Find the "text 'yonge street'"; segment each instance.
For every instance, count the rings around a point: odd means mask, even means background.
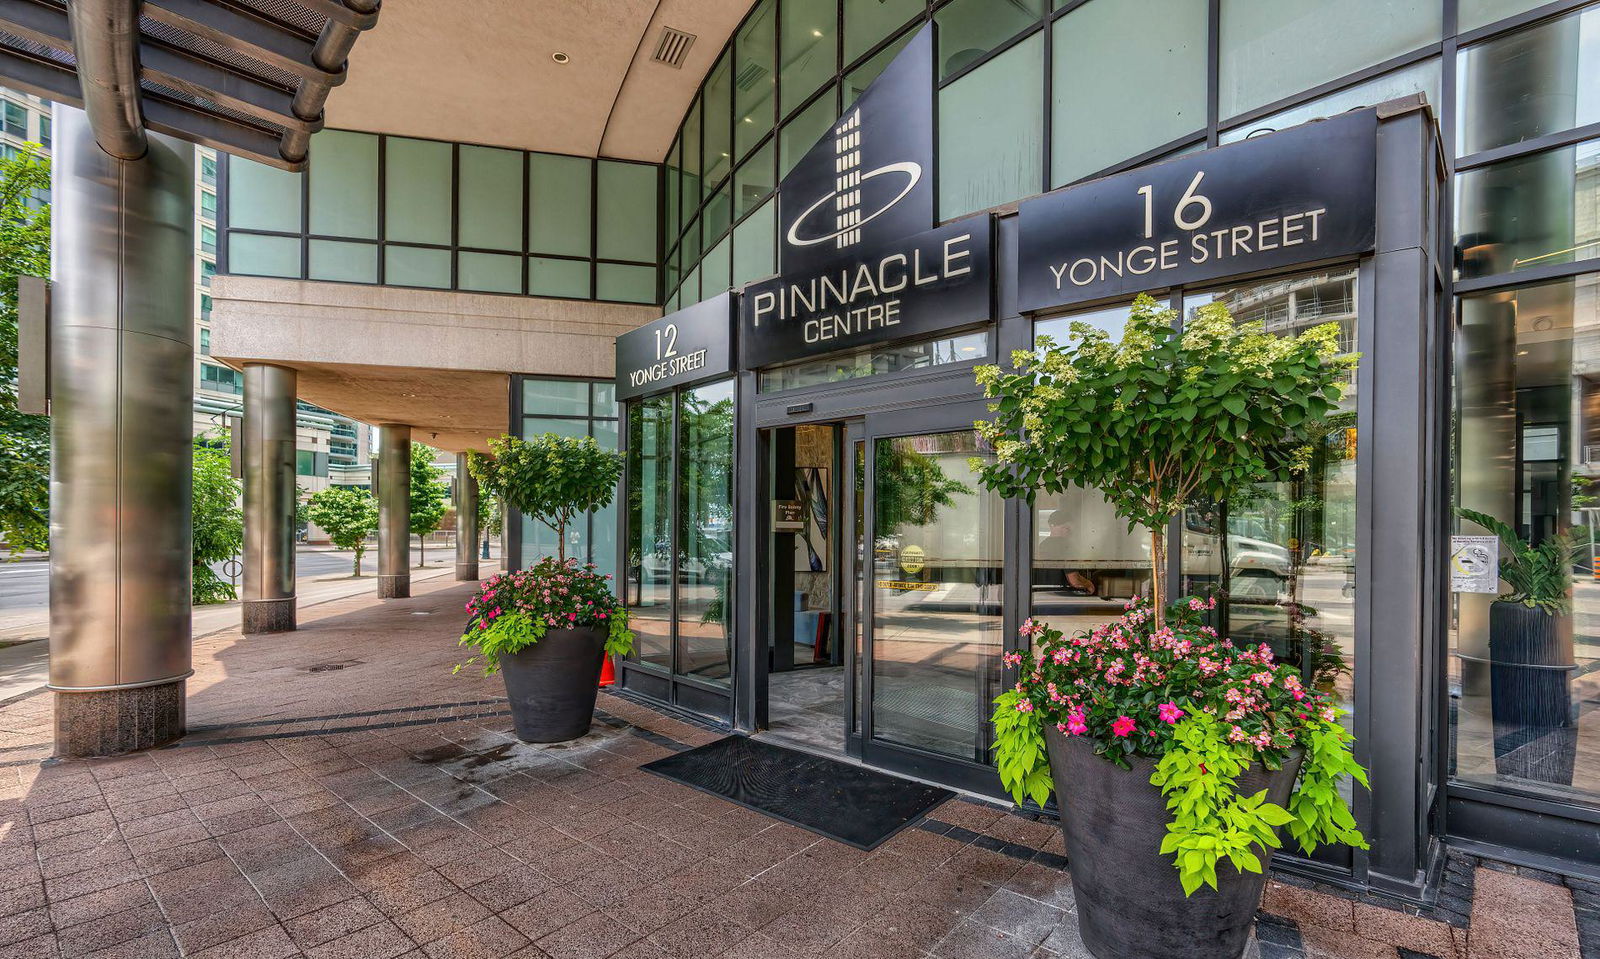
[[[702,349],[695,352],[673,357],[629,372],[630,386],[636,388],[699,370],[706,365],[708,350]]]

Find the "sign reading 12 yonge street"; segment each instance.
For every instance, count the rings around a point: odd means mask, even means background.
[[[933,155],[933,34],[925,27],[782,181],[779,187],[779,277],[746,286],[739,301],[741,367],[756,368],[887,341],[912,338],[990,320],[992,227],[987,214],[934,228]]]
[[[724,292],[621,335],[616,340],[616,399],[621,401],[726,375],[733,370],[732,331],[732,293]]]
[[[1376,112],[1367,109],[1157,164],[1052,193],[1022,203],[1019,210],[1019,310],[1027,312],[1370,251],[1375,242]]]

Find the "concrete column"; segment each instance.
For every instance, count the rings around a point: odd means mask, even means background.
[[[478,535],[479,492],[477,482],[468,469],[468,453],[458,453],[456,460],[456,550],[455,579],[459,581],[474,581],[479,578]]]
[[[242,630],[246,633],[288,632],[296,628],[295,570],[296,444],[296,370],[265,364],[246,364],[244,370],[244,410],[242,445],[244,488],[244,536]]]
[[[378,464],[377,468],[379,512],[378,547],[379,571],[378,592],[379,598],[404,598],[409,596],[409,500],[410,426],[395,424],[379,424],[378,429]]]
[[[98,148],[84,112],[57,104],[54,115],[53,244],[50,689],[54,690],[56,755],[67,757],[111,755],[162,745],[184,734],[186,678],[192,673],[190,619],[193,359],[193,147],[152,133],[144,157],[116,160]]]

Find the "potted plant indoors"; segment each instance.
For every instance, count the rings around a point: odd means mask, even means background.
[[[1079,485],[1098,490],[1122,518],[1150,533],[1152,598],[1131,600],[1121,618],[1071,636],[1031,620],[1024,624],[1031,652],[1007,654],[1018,681],[995,701],[995,754],[1000,777],[1020,803],[1058,798],[1083,941],[1098,959],[1237,959],[1245,948],[1265,882],[1265,868],[1284,825],[1307,851],[1326,843],[1365,844],[1336,785],[1344,775],[1365,783],[1335,706],[1291,665],[1274,662],[1271,647],[1237,648],[1203,622],[1216,598],[1168,601],[1166,537],[1170,522],[1188,503],[1247,495],[1258,484],[1281,478],[1310,461],[1305,442],[1341,395],[1341,378],[1355,358],[1337,356],[1337,325],[1327,324],[1284,339],[1267,334],[1259,323],[1237,324],[1220,302],[1199,308],[1179,332],[1176,314],[1145,295],[1136,299],[1120,343],[1085,324],[1073,324],[1070,344],[1060,348],[1042,338],[1037,352],[1017,351],[1010,374],[992,366],[978,369],[994,419],[976,424],[996,454],[980,471],[981,482],[1007,496],[1027,499]]]
[[[628,628],[628,612],[611,590],[612,577],[566,556],[568,526],[575,518],[610,504],[620,475],[621,457],[600,448],[593,439],[545,434],[526,441],[506,435],[490,440],[491,455],[471,454],[468,467],[479,483],[513,508],[549,526],[557,535],[557,556],[545,558],[531,568],[488,578],[467,605],[468,623],[459,644],[476,652],[456,669],[482,662],[485,674],[503,673],[516,733],[525,742],[546,743],[567,741],[586,735],[592,722],[603,656],[631,653],[634,635]]]
[[[1522,540],[1511,526],[1487,514],[1462,507],[1457,514],[1495,535],[1500,541],[1499,576],[1509,588],[1489,606],[1490,697],[1497,771],[1502,775],[1571,786],[1574,771],[1577,740],[1572,707],[1571,682],[1576,669],[1571,604],[1572,565],[1578,548],[1569,534],[1547,535],[1537,546]]]

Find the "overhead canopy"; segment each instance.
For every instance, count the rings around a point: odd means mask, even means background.
[[[322,127],[324,103],[331,88],[345,80],[345,62],[358,34],[377,22],[379,0],[74,0],[6,0],[0,7],[0,82],[50,100],[85,108],[102,148],[125,159],[142,154],[145,128],[286,169],[303,168],[311,134]]]

